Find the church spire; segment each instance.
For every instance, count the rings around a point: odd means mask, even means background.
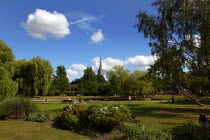
[[[99,68],[98,71],[98,75],[102,75],[103,76],[102,61],[101,56],[100,58]]]

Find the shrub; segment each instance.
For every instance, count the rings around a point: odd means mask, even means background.
[[[0,116],[8,116],[8,118],[13,119],[26,119],[30,114],[31,113],[37,111],[37,107],[36,104],[32,103],[29,99],[25,98],[21,98],[17,97],[15,98],[7,99],[2,102],[0,106],[1,110]]]
[[[72,114],[72,113],[68,111],[64,111],[61,116],[60,121],[61,121],[61,125],[66,129],[70,130],[74,132],[77,131],[79,126],[78,125],[78,118],[76,114]]]
[[[51,121],[52,117],[53,116],[49,113],[45,112],[33,112],[35,113],[31,113],[28,118],[29,121],[40,122],[46,122]]]
[[[127,107],[121,105],[101,106],[91,106],[86,109],[82,106],[78,105],[68,105],[70,106],[64,108],[68,111],[64,111],[59,119],[56,119],[61,122],[62,126],[66,129],[82,134],[89,135],[96,135],[99,133],[109,132],[113,130],[113,128],[126,125],[127,124],[133,121],[131,117],[131,114]]]
[[[86,110],[90,112],[88,113],[92,113],[88,116],[91,128],[102,133],[105,132],[109,132],[113,130],[113,128],[118,127],[119,127],[123,126],[133,121],[131,117],[131,114],[128,108],[122,105],[113,105],[109,106],[93,107],[92,107],[88,110]]]
[[[123,139],[126,140],[170,140],[172,139],[171,135],[168,134],[159,130],[158,130],[147,128],[139,124],[133,124],[126,126],[123,131],[125,132],[124,133]]]
[[[187,122],[180,126],[175,127],[172,131],[172,134],[175,140],[205,140],[206,138],[206,132],[200,127],[194,124],[190,121],[188,122]]]

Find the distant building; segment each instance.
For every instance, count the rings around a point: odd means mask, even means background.
[[[99,70],[98,68],[98,75],[102,75],[103,77],[104,73],[102,67],[102,60],[100,56]]]

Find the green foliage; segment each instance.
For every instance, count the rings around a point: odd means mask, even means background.
[[[99,91],[100,95],[109,95],[111,93],[112,89],[110,85],[111,84],[105,83],[101,83],[98,88],[98,93]]]
[[[56,72],[56,76],[53,77],[53,81],[52,86],[54,86],[54,89],[60,90],[62,95],[64,93],[62,92],[69,90],[69,83],[65,68],[62,64],[61,66],[58,66]]]
[[[34,112],[29,115],[27,120],[35,122],[46,122],[51,121],[52,117],[52,115],[50,113],[46,112]]]
[[[109,132],[113,130],[113,128],[117,127],[121,127],[127,124],[128,123],[132,122],[131,114],[128,108],[122,105],[113,105],[109,106],[93,107],[87,109],[88,112],[93,112],[87,117],[89,118],[89,122],[91,126],[91,128],[95,130],[95,131],[104,132]]]
[[[170,135],[159,130],[151,129],[152,128],[147,128],[139,124],[132,124],[127,126],[126,126],[123,131],[124,133],[123,139],[126,140],[172,140],[172,139],[171,135]]]
[[[203,140],[207,139],[207,137],[206,139],[207,135],[204,130],[200,127],[196,125],[191,122],[187,122],[183,124],[183,125],[175,127],[172,131],[172,134],[174,138],[174,140]]]
[[[82,128],[83,130],[81,123],[83,123],[84,120],[79,119],[80,115],[84,110],[84,107],[79,105],[67,105],[69,106],[62,108],[65,110],[62,114],[59,120],[61,121],[62,126],[66,129],[76,132],[79,132]]]
[[[133,121],[131,117],[131,114],[129,110],[125,106],[121,105],[101,106],[89,106],[86,110],[83,106],[75,105],[70,105],[66,107],[63,109],[68,110],[63,112],[60,118],[57,120],[61,122],[61,123],[64,128],[72,131],[87,135],[92,134],[90,135],[95,135],[98,133],[110,132],[111,131],[116,127],[122,127],[129,123]]]
[[[18,84],[14,81],[13,82],[12,78],[14,74],[15,69],[13,65],[13,61],[15,57],[12,51],[12,49],[7,46],[4,42],[0,40],[0,100],[6,97],[10,96],[14,96],[17,92],[18,88]]]
[[[103,75],[97,75],[97,82],[98,84],[102,83],[106,83],[106,81]]]
[[[9,48],[1,39],[0,41],[0,64],[7,63],[5,62],[13,61],[15,57],[13,53],[11,48]]]
[[[14,81],[12,79],[9,72],[4,66],[0,66],[0,99],[4,98],[8,96],[14,96],[17,92],[18,88],[18,84]]]
[[[120,81],[118,78],[117,74],[113,71],[110,71],[107,73],[108,81],[112,90],[112,93],[117,94],[119,94],[121,92],[121,88]]]
[[[49,89],[51,84],[52,80],[53,69],[49,61],[41,59],[39,56],[28,61],[25,66],[24,71],[24,80],[25,78],[27,88],[30,96],[41,95],[47,95]]]
[[[88,67],[84,70],[84,74],[82,78],[82,82],[84,86],[84,89],[90,92],[91,93],[96,93],[97,91],[97,87],[98,89],[97,84],[97,77],[95,73],[93,72],[92,67]]]
[[[210,58],[210,33],[207,31],[210,30],[209,18],[210,12],[210,5],[209,0],[175,0],[171,1],[167,0],[157,0],[152,4],[157,10],[158,14],[154,15],[150,15],[145,12],[141,12],[136,16],[139,22],[139,23],[134,26],[138,28],[138,32],[143,33],[145,38],[149,38],[150,40],[149,46],[152,47],[152,54],[158,56],[158,60],[152,68],[154,73],[162,82],[167,81],[166,85],[174,86],[174,82],[178,83],[182,80],[179,75],[183,73],[183,69],[187,67],[194,77],[204,77],[208,78],[208,85],[210,82],[210,73],[209,69],[210,63],[209,64]]]
[[[70,130],[74,132],[77,131],[78,127],[79,127],[78,124],[78,119],[77,115],[71,113],[71,112],[66,111],[62,113],[61,118],[61,123],[64,128]]]
[[[1,112],[0,111],[0,116],[3,115],[5,115],[12,119],[24,119],[28,117],[31,113],[37,111],[37,107],[36,104],[32,103],[29,99],[25,98],[21,98],[17,97],[15,98],[5,99],[5,100],[1,102],[0,106]]]

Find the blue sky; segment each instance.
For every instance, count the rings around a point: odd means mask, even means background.
[[[149,40],[144,38],[142,34],[138,34],[136,29],[132,27],[138,21],[135,17],[138,11],[146,11],[154,15],[154,10],[151,6],[151,3],[155,0],[58,0],[17,0],[1,0],[0,9],[0,40],[4,40],[12,49],[17,59],[30,59],[37,56],[50,61],[54,69],[60,65],[65,65],[70,80],[82,76],[82,72],[85,67],[92,66],[96,72],[100,55],[103,60],[103,68],[106,70],[110,70],[115,65],[122,65],[131,70],[145,70],[149,65],[154,63],[154,59],[151,55],[148,45]]]

